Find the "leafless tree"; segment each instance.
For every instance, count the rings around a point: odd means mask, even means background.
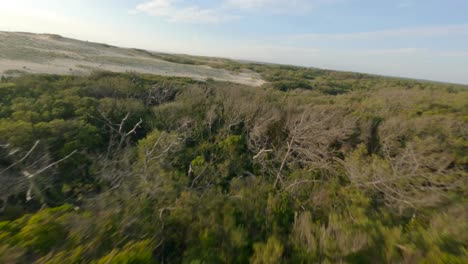
[[[334,166],[335,152],[334,145],[342,142],[348,138],[352,133],[357,119],[346,115],[346,111],[332,111],[326,108],[314,107],[309,106],[299,111],[295,110],[291,110],[286,116],[282,118],[284,120],[283,131],[285,135],[280,142],[274,143],[267,140],[259,140],[252,142],[252,146],[258,150],[254,156],[254,160],[270,166],[270,172],[273,172],[275,177],[274,186],[276,187],[280,184],[286,187],[292,184],[298,184],[305,181],[303,180],[296,181],[285,186],[284,172],[288,169],[309,169],[326,171],[330,169]],[[274,122],[280,122],[281,118],[273,118]]]
[[[46,200],[38,183],[38,177],[43,173],[53,168],[62,162],[73,156],[77,151],[76,149],[63,158],[55,161],[52,161],[47,153],[41,155],[37,150],[40,144],[40,141],[36,141],[30,149],[24,151],[10,147],[8,144],[1,146],[4,157],[0,157],[1,159],[10,160],[11,164],[3,168],[0,165],[0,200],[2,200],[2,207],[0,210],[4,210],[8,202],[8,198],[12,195],[26,192],[26,201],[31,201],[36,195],[44,207],[46,204]]]
[[[118,188],[126,176],[129,176],[129,171],[131,167],[131,154],[128,149],[132,135],[136,134],[137,129],[141,127],[143,120],[141,119],[135,124],[133,124],[131,129],[126,130],[127,123],[131,113],[127,113],[118,124],[113,122],[103,112],[99,112],[102,120],[109,129],[109,141],[107,147],[106,155],[103,157],[99,157],[100,165],[100,172],[101,179],[109,183],[114,188]]]
[[[343,163],[352,185],[366,191],[376,192],[381,194],[383,200],[387,206],[399,209],[412,208],[423,205],[428,206],[433,205],[443,200],[449,191],[462,190],[466,184],[466,173],[460,168],[453,167],[454,157],[449,151],[441,149],[439,144],[433,142],[437,139],[429,138],[424,140],[408,142],[397,150],[392,142],[383,141],[381,155],[374,154],[370,156],[358,151]]]

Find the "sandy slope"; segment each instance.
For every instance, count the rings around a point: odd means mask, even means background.
[[[192,65],[173,63],[156,58],[148,52],[131,49],[127,49],[101,44],[88,42],[65,38],[56,35],[9,32],[0,32],[0,75],[12,75],[20,72],[62,74],[85,74],[97,69],[119,72],[132,71],[136,72],[172,76],[188,77],[201,80],[211,78],[216,80],[227,81],[256,86],[264,83],[257,73],[250,72],[236,73],[200,65]]]

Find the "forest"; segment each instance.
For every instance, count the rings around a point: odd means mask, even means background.
[[[249,63],[242,66],[232,62],[218,67],[239,71],[248,70],[259,73],[267,83],[257,87],[212,80],[200,81],[184,78],[128,73],[96,72],[88,76],[29,75],[2,78],[0,84],[0,263],[345,263],[468,263],[468,90],[465,86],[296,67]]]

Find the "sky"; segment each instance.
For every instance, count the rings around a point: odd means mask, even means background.
[[[0,0],[0,31],[23,31],[39,33],[53,33],[73,38],[122,46],[140,48],[156,51],[223,57],[349,71],[468,84],[468,0],[216,0],[20,0]]]

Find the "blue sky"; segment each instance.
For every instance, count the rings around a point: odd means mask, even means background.
[[[54,33],[85,40],[103,42],[128,47],[136,47],[159,51],[226,57],[360,72],[461,83],[468,83],[468,0],[395,0],[391,1],[377,0],[193,0],[0,0],[0,30]]]

